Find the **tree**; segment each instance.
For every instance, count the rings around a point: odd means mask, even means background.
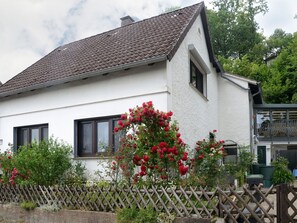
[[[265,59],[277,56],[281,51],[283,48],[288,46],[293,37],[292,34],[288,33],[285,33],[285,31],[281,29],[275,29],[274,33],[265,41],[267,48],[266,52]]]
[[[266,102],[273,103],[297,103],[297,54],[296,56],[297,48],[297,32],[292,37],[287,46],[283,48],[275,60],[271,62],[268,72],[269,72],[267,80],[263,84],[263,89]]]
[[[214,49],[216,55],[220,55],[226,58],[231,57],[236,58],[240,58],[244,55],[248,53],[255,45],[263,40],[263,36],[257,32],[258,28],[258,24],[255,20],[255,16],[260,13],[266,13],[268,9],[266,0],[214,0],[212,3],[214,7],[212,10],[208,10],[209,25]]]

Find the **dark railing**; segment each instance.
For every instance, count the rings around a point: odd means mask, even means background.
[[[276,141],[297,141],[297,105],[258,105],[254,106],[255,118],[255,133],[260,141],[263,140],[263,141],[267,140]]]
[[[270,139],[273,138],[275,139],[280,138],[296,138],[297,136],[297,120],[279,121],[280,120],[269,123],[271,122],[266,122],[259,124],[258,122],[258,129],[257,127],[258,135],[261,138],[259,139],[264,138]]]

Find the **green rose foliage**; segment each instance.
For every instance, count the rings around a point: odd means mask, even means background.
[[[144,178],[146,182],[157,183],[169,182],[177,183],[181,176],[183,176],[187,174],[189,168],[186,164],[188,157],[185,144],[180,137],[179,130],[176,123],[171,120],[173,113],[171,112],[163,112],[156,110],[151,102],[148,102],[129,110],[129,114],[123,114],[115,131],[122,135],[121,146],[116,156],[116,161],[113,168],[119,167],[125,177],[129,183],[142,183]]]
[[[214,186],[219,183],[221,176],[221,172],[222,168],[221,167],[223,155],[224,155],[223,140],[217,141],[216,138],[215,131],[209,133],[209,138],[197,142],[195,150],[194,158],[192,161],[193,170],[192,168],[192,175],[199,178],[198,181],[202,186]]]

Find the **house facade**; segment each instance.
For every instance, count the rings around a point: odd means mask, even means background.
[[[250,145],[254,149],[254,113],[253,106],[256,102],[261,102],[261,97],[255,93],[261,88],[257,82],[229,74],[225,74],[213,54],[209,35],[204,3],[198,4],[141,21],[137,22],[125,22],[123,26],[101,34],[58,47],[50,53],[4,84],[0,88],[0,149],[4,152],[12,143],[15,150],[21,145],[51,137],[58,138],[72,145],[74,158],[85,161],[87,168],[92,172],[98,168],[98,155],[105,155],[106,149],[111,148],[114,152],[118,147],[118,136],[112,132],[121,114],[136,106],[151,100],[156,108],[163,111],[173,111],[173,118],[178,121],[182,138],[193,150],[196,141],[208,136],[209,131],[218,130],[218,138],[231,140],[240,145]]]

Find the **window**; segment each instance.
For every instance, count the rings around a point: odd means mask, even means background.
[[[77,156],[95,156],[99,154],[103,154],[111,151],[112,152],[116,151],[119,147],[119,135],[114,133],[114,126],[115,128],[120,117],[111,117],[99,118],[80,120],[75,121],[75,142],[76,152]]]
[[[190,61],[190,83],[200,92],[205,96],[206,96],[206,74],[201,70],[203,69],[191,60]]]
[[[224,152],[225,154],[223,158],[223,162],[224,164],[233,163],[237,163],[238,161],[238,144],[235,142],[230,140],[226,140],[223,146],[224,148]]]
[[[39,142],[42,140],[47,140],[48,138],[48,124],[41,124],[43,125],[26,126],[20,127],[16,127],[14,130],[15,134],[15,138],[14,140],[15,142],[16,148],[29,144],[35,141],[35,142]]]

